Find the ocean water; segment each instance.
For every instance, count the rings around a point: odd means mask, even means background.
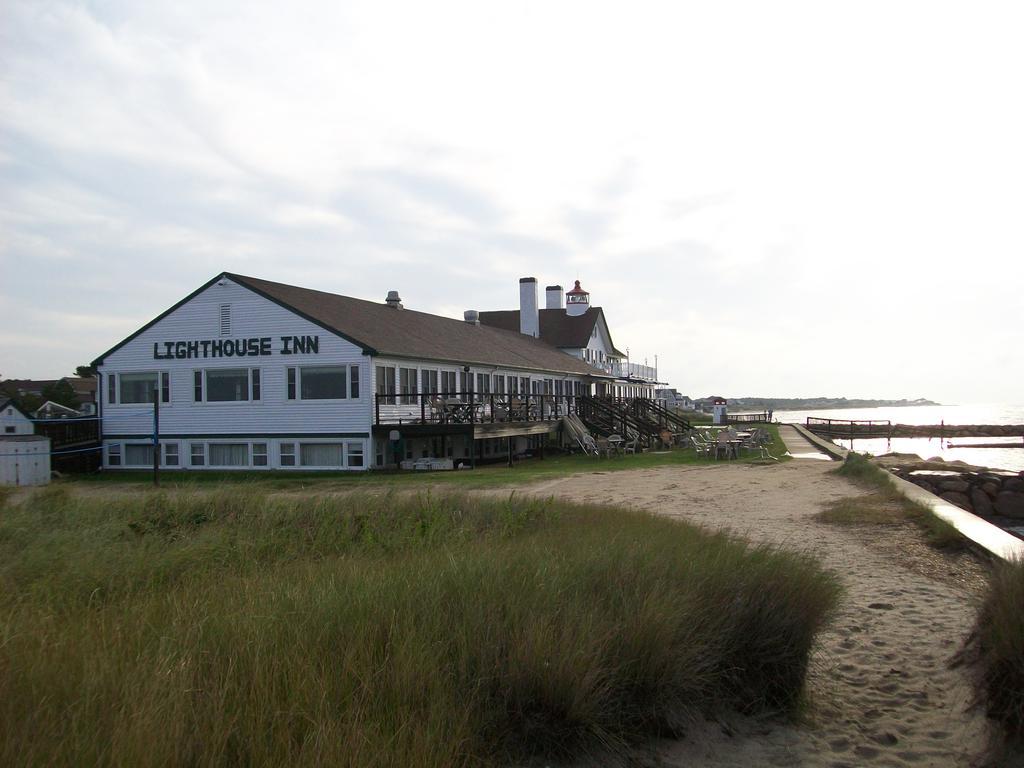
[[[855,420],[888,420],[895,424],[923,425],[944,423],[948,425],[993,424],[1024,424],[1024,405],[986,404],[954,405],[776,411],[773,418],[778,421],[804,424],[809,416],[824,418]],[[950,438],[941,440],[936,438],[862,439],[833,441],[844,447],[877,455],[893,452],[917,454],[926,459],[940,457],[946,461],[960,460],[972,464],[1014,471],[1024,471],[1024,449],[1021,437]],[[970,443],[1005,443],[1018,447],[996,448],[969,448]]]

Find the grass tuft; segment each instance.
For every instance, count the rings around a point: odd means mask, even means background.
[[[976,676],[975,681],[979,701],[983,703],[988,714],[1000,722],[1009,736],[1024,741],[1024,610],[1024,561],[997,564],[991,577],[988,591],[979,611],[972,642]]]
[[[119,499],[46,488],[0,517],[0,764],[221,764],[485,766],[619,751],[646,735],[674,733],[713,708],[728,707],[749,712],[792,709],[799,701],[814,637],[835,610],[838,581],[810,557],[746,544],[675,521],[614,509],[516,497],[480,499],[461,495],[265,495],[232,487],[228,491],[146,492]]]
[[[892,482],[888,472],[875,464],[866,455],[850,452],[844,462],[835,472],[852,480],[860,486],[874,490],[869,495],[844,498],[827,504],[817,518],[824,522],[841,525],[858,524],[893,524],[909,519],[919,526],[929,544],[938,549],[949,551],[959,551],[966,548],[965,538],[953,525],[937,516],[925,505],[907,498],[900,493]]]

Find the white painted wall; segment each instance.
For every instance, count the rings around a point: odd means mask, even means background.
[[[363,443],[365,456],[369,458],[372,394],[370,358],[357,346],[227,279],[224,285],[214,284],[107,357],[100,367],[104,442],[145,442],[152,433],[152,404],[119,404],[110,400],[109,375],[115,373],[168,372],[170,387],[170,403],[160,403],[160,435],[167,441],[179,441],[180,464],[188,467],[189,441],[273,441],[268,468],[278,467],[277,445],[302,438]],[[287,400],[287,368],[314,365],[336,365],[359,366],[359,397],[334,400],[309,401]],[[244,368],[260,369],[261,400],[220,403],[194,402],[193,373],[198,369]],[[154,360],[154,343],[162,355],[166,341],[241,339],[271,336],[271,355],[258,356]],[[281,336],[316,336],[319,340],[319,353],[281,355]],[[221,336],[221,304],[231,305],[231,326],[229,335]],[[105,466],[109,466],[109,450],[104,451]]]
[[[50,458],[50,440],[41,436],[34,439],[5,439],[0,435],[0,485],[17,486],[32,486],[45,485],[50,482],[51,467]]]

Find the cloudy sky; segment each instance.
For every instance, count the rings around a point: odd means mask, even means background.
[[[928,397],[949,402],[1022,402],[1024,302],[1024,12],[1020,3],[510,3],[184,2],[0,0],[0,376],[41,378],[69,374],[220,271],[227,270],[375,300],[396,288],[409,308],[461,317],[463,309],[515,308],[521,275],[570,286],[578,278],[609,317],[615,341],[637,361],[658,359],[662,376],[689,395]]]

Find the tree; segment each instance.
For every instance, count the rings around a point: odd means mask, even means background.
[[[43,401],[50,401],[70,408],[77,409],[80,407],[80,402],[76,394],[67,379],[64,378],[46,385],[42,388],[41,393]]]
[[[82,378],[92,378],[96,376],[97,372],[94,366],[88,365],[80,365],[75,368],[75,376]]]

